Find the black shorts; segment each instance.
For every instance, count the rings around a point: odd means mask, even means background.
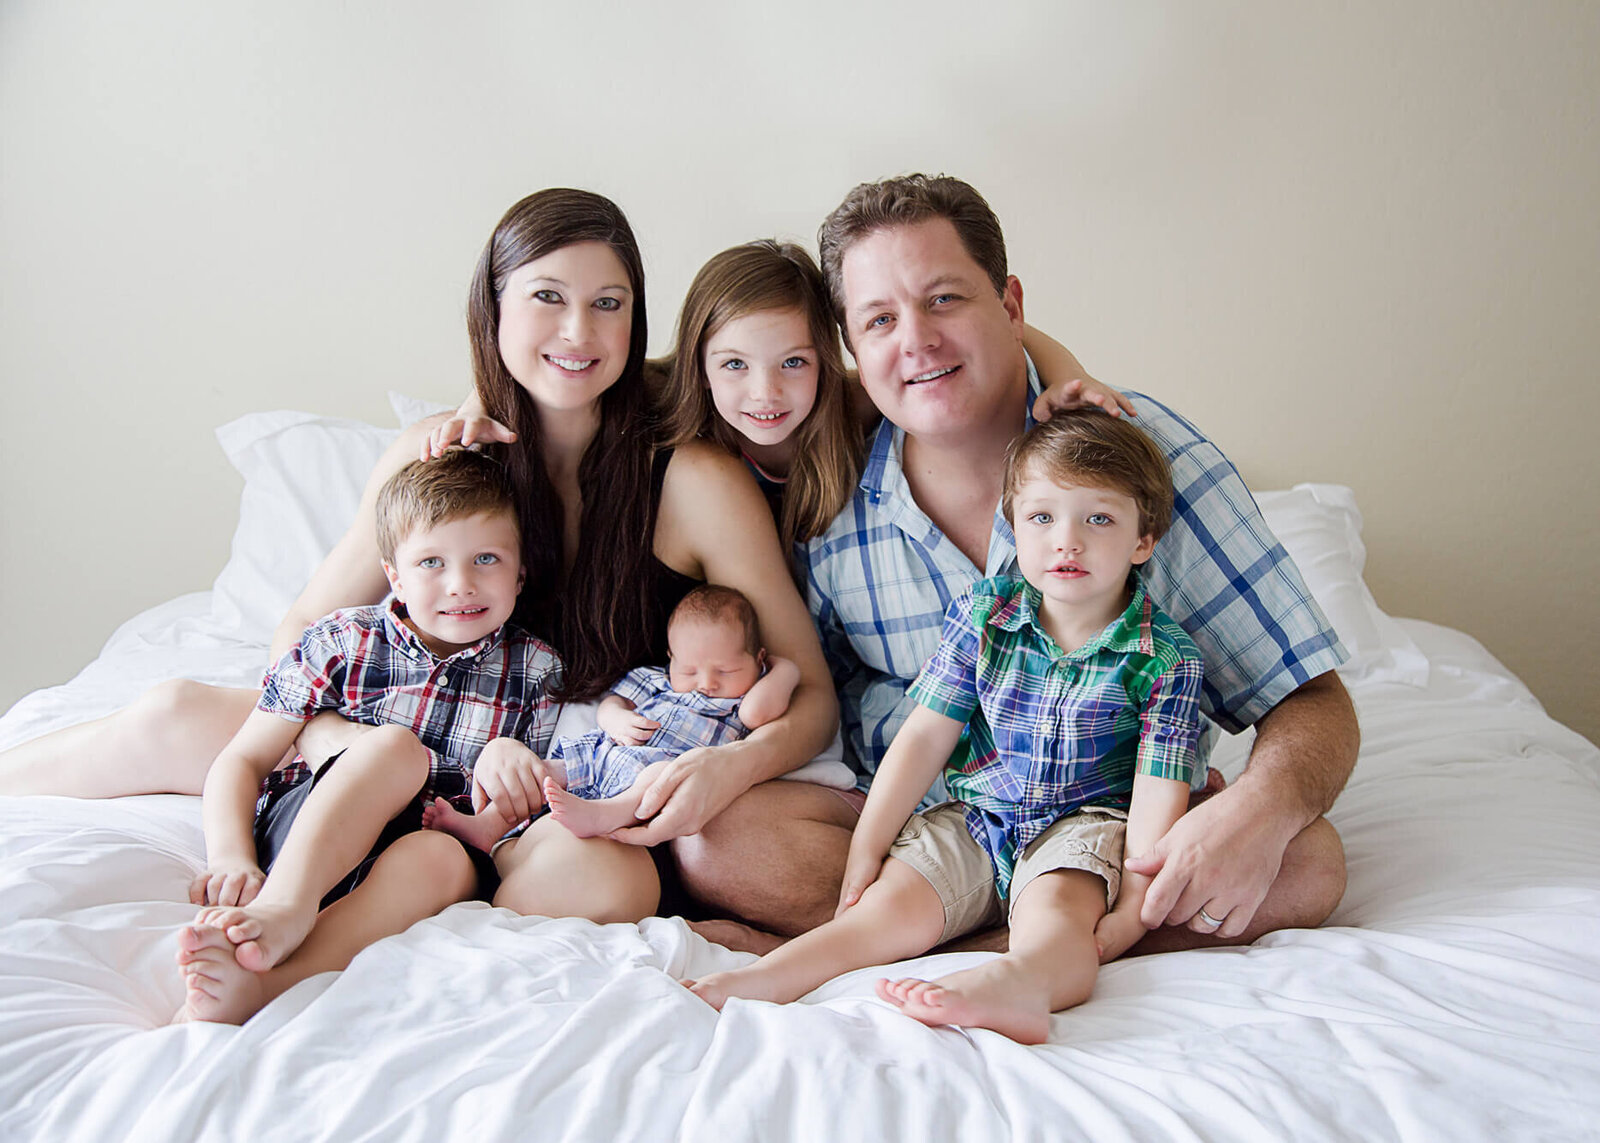
[[[296,780],[272,786],[258,805],[253,830],[259,867],[268,874],[287,839],[294,821],[312,790],[342,755],[342,751],[331,757],[313,772],[307,770]],[[325,908],[350,893],[363,881],[382,852],[397,839],[422,828],[422,812],[429,799],[420,794],[386,824],[366,856],[323,897],[319,908]],[[477,874],[477,899],[491,900],[499,884],[499,876],[489,855],[471,846],[464,846]]]

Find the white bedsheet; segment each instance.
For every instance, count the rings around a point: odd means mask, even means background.
[[[1356,685],[1365,741],[1359,766],[1331,815],[1346,843],[1350,878],[1345,900],[1323,930],[1280,932],[1249,947],[1128,960],[1104,969],[1091,1002],[1054,1018],[1048,1046],[1023,1048],[991,1033],[923,1028],[872,998],[873,969],[838,979],[795,1006],[732,1002],[720,1017],[675,982],[746,958],[703,942],[675,918],[624,927],[524,917],[463,903],[363,952],[346,972],[307,980],[242,1027],[164,1024],[182,997],[172,958],[175,929],[192,915],[184,887],[202,858],[197,798],[149,797],[98,803],[49,798],[0,798],[0,1139],[88,1139],[715,1140],[1600,1139],[1600,751],[1545,716],[1530,694],[1468,636],[1428,624],[1406,623],[1430,665],[1428,687]],[[119,706],[158,679],[179,675],[250,686],[261,667],[261,648],[215,634],[204,595],[180,598],[129,622],[73,683],[28,697],[0,721],[0,747]],[[941,972],[984,954],[956,954],[910,962],[916,972]],[[1236,771],[1247,744],[1224,742],[1223,769]]]

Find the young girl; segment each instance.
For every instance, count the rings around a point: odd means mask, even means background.
[[[824,279],[809,253],[794,243],[763,238],[722,251],[703,265],[688,288],[678,321],[676,344],[665,358],[648,363],[666,441],[672,446],[707,439],[743,460],[767,498],[787,550],[821,533],[846,504],[858,480],[866,432],[880,417],[852,373],[846,369]],[[1120,393],[1088,377],[1073,355],[1050,337],[1028,326],[1023,341],[1048,388],[1039,401],[1054,410],[1092,403],[1115,415],[1133,410]],[[428,444],[430,456],[455,443],[514,439],[505,427],[486,418],[477,402],[469,399],[452,419],[441,425]]]

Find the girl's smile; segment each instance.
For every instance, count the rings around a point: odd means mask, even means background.
[[[767,449],[784,444],[812,410],[818,383],[818,356],[805,313],[796,308],[760,311],[730,319],[706,338],[702,362],[716,412],[754,446]],[[780,462],[787,457],[773,457]]]

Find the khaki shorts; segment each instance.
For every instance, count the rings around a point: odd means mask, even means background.
[[[1109,807],[1087,807],[1058,820],[1023,850],[1014,867],[1009,902],[1002,904],[997,892],[994,869],[987,853],[968,831],[963,804],[950,802],[911,817],[888,853],[926,878],[939,894],[946,920],[940,943],[973,931],[997,926],[1008,920],[1010,908],[1034,877],[1057,870],[1084,870],[1105,879],[1108,911],[1119,893],[1126,827],[1126,813]]]

